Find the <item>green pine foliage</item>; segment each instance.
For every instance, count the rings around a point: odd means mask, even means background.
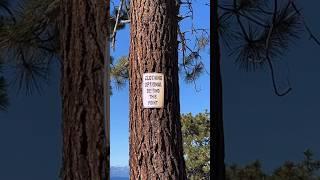
[[[12,10],[9,9],[9,1],[4,0],[0,0],[0,10],[7,14],[12,14],[11,18],[6,16],[0,18],[0,52],[3,59],[4,65],[11,67],[9,70],[12,75],[10,81],[15,88],[16,86],[18,91],[26,92],[26,95],[30,95],[36,92],[41,93],[43,90],[43,86],[49,83],[50,71],[54,62],[60,62],[60,58],[59,54],[60,50],[59,43],[59,30],[57,26],[59,11],[59,0],[25,0],[19,1],[18,5]],[[128,77],[127,72],[127,58],[119,58],[116,63],[112,61],[110,65],[110,75],[116,89],[123,87]],[[117,11],[115,10],[110,18],[111,22],[110,28],[112,29],[115,23],[115,14]],[[121,18],[128,19],[125,11],[121,12]],[[117,30],[124,28],[124,24],[119,24]]]
[[[43,84],[48,83],[49,74],[52,60],[56,59],[59,47],[56,24],[57,11],[58,5],[56,0],[25,0],[23,1],[19,1],[18,5],[13,8],[14,20],[4,22],[0,28],[0,52],[2,55],[4,61],[4,65],[8,66],[11,74],[10,79],[12,85],[17,87],[18,91],[23,90],[28,95],[35,91],[41,92]]]
[[[303,13],[300,7],[298,6],[300,2],[292,0],[271,0],[267,1],[263,0],[235,0],[231,1],[227,0],[220,0],[218,7],[219,18],[218,26],[219,36],[223,45],[222,50],[233,57],[239,68],[248,71],[254,71],[268,68],[270,73],[275,94],[279,96],[283,96],[287,94],[292,90],[288,77],[285,85],[278,85],[274,66],[277,64],[288,51],[294,42],[301,38],[306,34],[318,45],[320,45],[320,41],[312,32],[305,21]],[[283,86],[287,86],[284,90]]]
[[[186,163],[188,179],[193,180],[198,180],[209,179],[210,175],[210,119],[210,115],[208,111],[203,112],[205,113],[200,113],[194,116],[190,113],[181,115],[183,143],[185,159]]]
[[[112,57],[111,60],[111,64],[110,71],[111,81],[113,82],[114,88],[115,86],[118,90],[119,89],[123,88],[126,84],[126,82],[129,77],[128,71],[129,65],[129,61],[127,56],[123,56],[118,59],[116,64],[114,64],[113,59]]]
[[[60,50],[59,43],[59,29],[57,25],[59,12],[59,0],[21,0],[11,11],[9,0],[0,0],[0,14],[8,14],[0,18],[0,52],[3,57],[4,65],[9,65],[12,76],[8,79],[13,86],[17,87],[18,91],[26,92],[26,95],[30,95],[36,92],[41,93],[43,90],[43,86],[49,84],[50,71],[54,62],[59,62],[60,58],[59,54]],[[186,83],[194,82],[206,70],[201,60],[200,52],[204,51],[209,45],[209,33],[204,29],[198,29],[192,28],[192,30],[187,30],[184,32],[179,31],[179,35],[180,49],[183,55],[179,64],[180,72],[184,72]],[[123,5],[119,12],[119,7],[112,1],[112,7],[110,21],[110,27],[111,34],[110,38],[115,40],[117,31],[123,29],[130,23],[129,12],[129,0],[123,0]],[[110,75],[113,87],[117,89],[124,87],[128,79],[128,59],[124,56],[110,63]],[[180,25],[186,17],[191,17],[192,11],[192,5],[183,3],[180,5],[183,12],[188,12],[184,17],[179,20]],[[193,45],[185,42],[192,36],[194,40],[194,48],[188,47]],[[119,22],[117,23],[116,32],[113,31],[117,20],[119,16]]]

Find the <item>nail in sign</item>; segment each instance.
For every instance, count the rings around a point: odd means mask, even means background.
[[[163,108],[164,100],[164,75],[161,73],[144,73],[143,76],[142,90],[143,96],[143,107],[146,108]]]

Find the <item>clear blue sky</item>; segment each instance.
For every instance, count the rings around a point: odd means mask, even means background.
[[[128,166],[129,152],[129,103],[129,95],[128,84],[124,89],[118,90],[114,90],[111,99],[111,123],[110,121],[111,129],[111,166]],[[186,84],[181,77],[180,80],[180,96],[181,112],[184,113],[192,112],[194,114],[202,112],[206,109],[210,110],[210,93],[209,86],[210,81],[209,74],[205,73],[197,82],[197,89],[200,89],[200,92],[196,92],[193,84]],[[194,8],[194,26],[200,28],[207,28],[209,31],[210,23],[209,19],[210,15],[210,11],[209,6],[204,5],[205,1],[195,1]],[[115,57],[119,57],[128,54],[129,46],[129,27],[124,30],[121,30],[117,35],[116,51],[110,53]],[[206,70],[210,72],[209,62],[210,59],[209,48],[201,54],[201,55],[206,66]],[[185,20],[181,31],[190,29],[191,25],[189,20]]]

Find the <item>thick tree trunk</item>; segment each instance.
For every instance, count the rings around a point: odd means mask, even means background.
[[[218,5],[217,1],[213,1],[213,22],[212,26],[213,32],[213,52],[212,72],[212,76],[213,80],[211,85],[213,102],[212,111],[213,117],[211,127],[212,137],[213,143],[212,141],[211,145],[213,172],[213,180],[225,180],[225,166],[224,162],[225,154],[224,140],[223,117],[223,107],[222,100],[223,102],[222,89],[222,83],[220,67],[221,58],[220,49],[218,30]]]
[[[131,26],[130,55],[129,76],[130,74],[130,176],[130,180],[170,179],[174,180],[177,179],[181,180],[186,179],[185,166],[183,155],[180,115],[178,73],[178,56],[177,27],[178,25],[177,16],[179,9],[174,0],[131,0],[130,11]],[[143,73],[150,73],[153,72],[164,73],[164,108],[156,109],[144,109],[142,95],[142,79]]]
[[[66,180],[105,180],[109,175],[109,167],[107,167],[108,149],[106,142],[104,120],[104,93],[103,89],[104,85],[104,61],[106,54],[107,22],[107,14],[110,2],[102,0],[61,0],[60,9],[61,13],[60,20],[60,35],[62,62],[62,71],[61,88],[63,112],[63,165],[61,171],[61,179]]]

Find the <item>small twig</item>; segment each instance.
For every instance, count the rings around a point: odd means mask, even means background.
[[[117,14],[116,19],[115,25],[113,31],[111,38],[112,38],[112,45],[111,45],[114,51],[115,49],[115,43],[116,35],[117,27],[119,23],[119,20],[122,7],[124,0],[120,0],[120,5],[119,5]]]
[[[190,10],[185,14],[192,14],[190,15],[192,20],[193,20],[194,15],[193,11],[192,2],[190,0],[186,0],[186,2],[180,2],[180,5],[187,5],[188,6],[188,10]]]
[[[219,5],[218,4],[218,8],[219,8],[225,11],[233,12],[236,10],[232,8],[227,8],[223,6]]]
[[[258,9],[262,12],[269,15],[273,15],[273,12],[269,12],[265,10],[258,6],[257,9]]]
[[[242,32],[245,37],[246,40],[249,40],[249,37],[245,29],[243,24],[240,19],[240,15],[238,14],[236,15],[237,19],[237,20]]]
[[[293,0],[290,0],[290,2],[292,6],[299,16],[301,16],[303,24],[306,30],[309,34],[311,39],[314,40],[315,43],[320,46],[320,40],[318,39],[317,38],[312,32],[308,25],[306,23],[303,16],[302,15],[294,3]]]
[[[275,92],[277,96],[284,96],[288,94],[292,89],[289,85],[289,87],[285,92],[281,93],[278,91],[277,86],[275,80],[275,76],[273,66],[271,61],[269,57],[267,57],[267,60],[271,71],[272,81],[274,89]]]
[[[3,8],[6,12],[7,10],[7,12],[10,16],[14,24],[16,23],[16,19],[13,13],[9,8],[4,5],[0,5],[2,9]]]
[[[226,11],[221,15],[220,15],[218,19],[219,23],[220,24],[221,24],[221,20],[227,21],[231,16],[232,18],[232,13],[230,11]],[[222,19],[226,16],[229,15],[229,16],[224,19]]]
[[[202,90],[200,89],[198,89],[197,86],[195,79],[193,79],[194,87],[197,93],[198,93]]]
[[[246,40],[250,39],[249,38],[248,34],[247,34],[245,29],[240,19],[240,15],[237,11],[236,16],[236,18],[239,25],[244,36],[245,36]],[[233,0],[233,10],[231,11],[236,12],[237,10],[237,4],[236,0]]]
[[[186,43],[184,35],[181,31],[180,28],[180,26],[178,26],[178,34],[180,38],[181,42],[182,54],[183,66],[186,72],[187,72],[185,60]]]
[[[238,12],[239,15],[256,24],[262,27],[268,27],[268,25],[266,25],[251,17],[247,15],[241,14],[243,13]]]
[[[263,27],[267,27],[267,25],[265,25],[257,20],[249,16],[242,13],[238,10],[237,11],[236,7],[231,8],[227,8],[219,5],[219,8],[227,12],[222,15],[224,15],[228,13],[233,13],[237,15],[237,16],[239,15],[256,24]]]
[[[270,71],[271,71],[272,81],[274,89],[275,92],[277,96],[284,96],[288,94],[292,89],[289,85],[289,87],[285,92],[281,93],[278,90],[275,80],[275,75],[272,63],[269,56],[269,44],[274,27],[276,22],[277,10],[278,9],[277,0],[274,0],[274,6],[273,21],[269,31],[268,36],[266,40],[266,58],[269,65]]]

